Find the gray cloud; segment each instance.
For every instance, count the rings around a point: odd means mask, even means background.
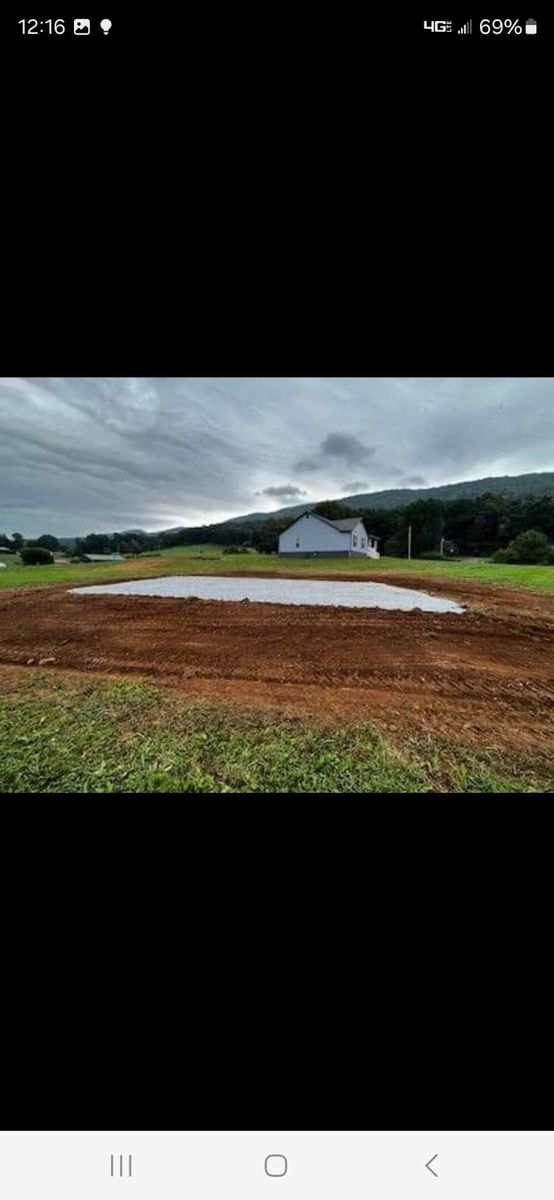
[[[282,500],[302,498],[306,486],[314,502],[362,490],[372,492],[403,483],[419,486],[497,475],[552,470],[554,462],[554,381],[549,378],[108,378],[0,378],[0,530],[33,536],[47,531],[64,536],[136,527],[148,529],[213,522],[252,511],[254,494],[259,493],[258,505],[269,512]],[[276,494],[267,488],[267,480],[291,478],[291,462],[296,462],[294,491]],[[356,483],[342,485],[351,474]]]
[[[400,480],[400,486],[409,486],[424,487],[428,484],[426,479],[423,475],[415,474],[413,475],[407,475]]]
[[[255,495],[265,495],[270,497],[283,498],[293,498],[308,495],[307,491],[301,489],[292,485],[285,485],[281,486],[271,486],[255,493]]]
[[[366,446],[357,436],[338,432],[332,432],[322,441],[317,456],[313,455],[297,460],[294,470],[302,473],[318,471],[324,467],[328,461],[335,459],[352,466],[366,463],[375,453],[375,448]]]
[[[374,455],[375,449],[364,445],[357,436],[338,433],[331,433],[326,437],[321,446],[322,453],[327,456],[336,457],[353,464],[366,462],[368,458]]]
[[[365,481],[356,480],[351,482],[344,483],[341,487],[341,492],[345,494],[352,494],[363,493],[369,489],[369,484]]]
[[[319,470],[323,463],[315,460],[314,458],[307,457],[305,458],[299,459],[295,466],[295,470],[304,473],[310,473]]]

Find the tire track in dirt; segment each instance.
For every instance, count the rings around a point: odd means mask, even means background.
[[[370,719],[390,730],[426,731],[484,744],[554,753],[554,598],[508,587],[381,574],[379,580],[458,598],[468,609],[461,615],[412,612],[180,600],[172,598],[70,595],[66,585],[28,591],[14,589],[0,593],[0,663],[25,667],[29,659],[55,658],[47,670],[142,677],[180,689],[190,698],[203,696],[241,705],[254,705],[277,712],[306,713],[338,719]]]

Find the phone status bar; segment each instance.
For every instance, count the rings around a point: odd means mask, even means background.
[[[431,18],[423,19],[422,26],[424,33],[469,36],[475,33],[484,36],[512,36],[517,37],[523,34],[532,36],[537,35],[538,29],[537,19],[533,17],[522,19],[518,17],[494,18],[487,17],[476,20],[470,17],[460,22],[455,20],[442,18],[436,19]]]

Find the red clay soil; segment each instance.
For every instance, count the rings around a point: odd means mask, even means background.
[[[503,586],[379,573],[379,580],[450,596],[468,607],[464,615],[264,604],[105,595],[70,595],[66,585],[28,591],[16,589],[0,592],[0,664],[36,670],[41,659],[54,658],[40,670],[143,677],[177,687],[192,698],[209,697],[243,707],[257,707],[279,715],[308,714],[335,721],[369,720],[391,733],[431,733],[490,748],[554,755],[554,600],[548,596]]]

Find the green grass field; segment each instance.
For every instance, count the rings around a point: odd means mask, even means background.
[[[253,552],[225,555],[220,546],[202,545],[163,550],[155,557],[144,556],[113,564],[64,564],[26,567],[6,556],[7,569],[0,571],[0,587],[40,586],[66,582],[77,586],[91,583],[143,578],[172,574],[214,574],[229,570],[246,573],[260,570],[287,575],[292,571],[307,575],[326,573],[355,574],[389,572],[433,577],[487,581],[554,593],[554,566],[519,566],[508,564],[494,564],[486,560],[466,559],[456,562],[399,559],[384,557],[378,560],[362,559],[301,559],[294,561]]]
[[[0,789],[8,793],[166,792],[179,793],[272,792],[339,793],[465,792],[470,793],[545,792],[554,791],[554,771],[521,758],[474,752],[438,739],[408,738],[400,747],[387,742],[367,723],[336,730],[299,717],[275,720],[220,704],[188,703],[178,691],[136,682],[91,681],[79,676],[61,679],[49,673],[0,672]]]

